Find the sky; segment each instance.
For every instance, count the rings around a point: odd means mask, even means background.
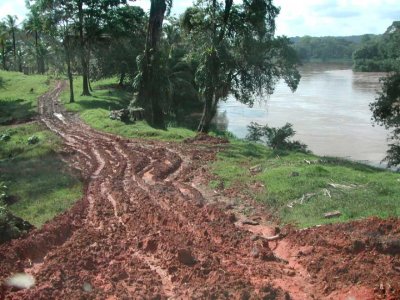
[[[291,37],[308,35],[313,36],[342,36],[366,34],[367,33],[380,34],[384,32],[389,25],[395,20],[400,20],[400,0],[274,0],[274,4],[282,9],[276,21],[277,23],[277,34]],[[21,23],[26,13],[25,0],[0,0],[0,19],[2,19],[8,14],[17,15]],[[174,0],[172,14],[179,14],[183,12],[185,8],[191,5],[192,1]],[[150,0],[137,0],[136,4],[147,10],[150,4]]]

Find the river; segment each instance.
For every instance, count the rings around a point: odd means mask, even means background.
[[[292,123],[296,133],[295,139],[307,144],[310,150],[317,155],[341,157],[376,165],[384,158],[387,147],[387,131],[379,126],[373,126],[371,119],[372,114],[369,108],[369,103],[375,100],[377,90],[380,88],[379,79],[384,73],[368,73],[352,72],[351,66],[332,64],[310,64],[300,67],[302,77],[296,93],[292,93],[288,87],[282,82],[278,84],[273,95],[261,98],[251,109],[231,98],[219,105],[219,120],[225,120],[228,130],[240,138],[244,138],[247,133],[247,126],[251,121],[275,127],[282,126],[287,122]]]

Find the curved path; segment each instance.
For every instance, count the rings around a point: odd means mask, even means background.
[[[39,230],[35,230],[27,238],[14,241],[0,248],[1,271],[0,280],[16,272],[24,272],[33,275],[37,284],[29,290],[17,290],[3,285],[0,291],[0,298],[15,299],[255,299],[318,299],[329,298],[324,291],[324,285],[319,283],[295,260],[292,247],[288,240],[278,241],[268,241],[262,237],[271,233],[268,227],[240,225],[234,215],[225,213],[219,205],[211,204],[203,194],[189,182],[201,170],[201,163],[213,156],[215,151],[211,146],[200,149],[195,145],[130,140],[95,131],[80,121],[75,115],[65,112],[58,101],[59,95],[65,87],[65,82],[58,82],[55,88],[40,98],[39,110],[43,123],[64,139],[70,163],[83,174],[86,184],[84,196],[71,210],[59,216]]]

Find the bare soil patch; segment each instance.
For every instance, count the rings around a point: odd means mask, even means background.
[[[383,220],[373,219],[300,231],[276,228],[263,208],[252,202],[239,204],[229,203],[232,190],[215,197],[201,185],[210,177],[204,163],[214,158],[223,141],[202,137],[181,144],[151,141],[125,139],[98,132],[85,125],[75,116],[64,111],[57,99],[66,83],[60,81],[53,90],[41,97],[39,110],[44,123],[64,139],[66,147],[64,157],[84,176],[86,183],[85,195],[72,209],[49,222],[42,229],[33,231],[26,237],[0,246],[0,281],[15,273],[25,272],[34,276],[37,285],[28,290],[20,290],[1,284],[0,299],[189,299],[400,299],[400,256],[399,252],[400,224],[398,220]],[[234,205],[247,205],[252,207],[250,215],[242,215]],[[269,241],[268,237],[281,234],[280,238]]]

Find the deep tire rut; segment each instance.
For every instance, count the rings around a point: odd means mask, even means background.
[[[209,204],[203,194],[189,182],[179,180],[181,174],[188,173],[188,159],[190,151],[195,151],[195,145],[178,146],[173,144],[130,140],[95,131],[84,124],[73,114],[65,112],[58,99],[67,83],[59,81],[54,89],[40,98],[39,107],[41,118],[48,128],[62,137],[68,150],[70,164],[80,170],[86,182],[85,194],[70,211],[65,213],[24,239],[10,243],[13,253],[0,252],[4,278],[15,272],[30,272],[37,280],[35,288],[20,291],[3,286],[1,295],[8,299],[185,299],[320,299],[325,298],[321,291],[322,287],[312,283],[304,274],[302,267],[291,260],[288,264],[277,258],[272,249],[276,242],[264,243],[252,239],[251,229],[240,226],[217,205]],[[41,262],[33,267],[31,262],[35,259]],[[288,272],[288,265],[294,272]]]

